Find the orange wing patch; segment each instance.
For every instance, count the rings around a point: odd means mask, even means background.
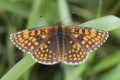
[[[94,50],[100,46],[108,37],[109,36],[108,32],[102,30],[90,28],[85,27],[81,27],[75,26],[77,27],[73,26],[75,27],[71,26],[67,26],[65,27],[66,29],[67,35],[70,36],[70,37],[81,45],[82,45],[82,46],[87,52],[93,50]]]
[[[38,44],[39,45],[45,40],[43,39],[47,39],[50,35],[48,34],[51,34],[52,29],[54,32],[54,27],[43,27],[41,28],[36,28],[25,30],[20,31],[12,34],[11,35],[10,37],[13,42],[16,46],[17,47],[23,51],[26,52],[33,53],[36,48],[37,46],[38,48]]]

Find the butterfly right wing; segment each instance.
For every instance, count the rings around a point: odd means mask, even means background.
[[[109,35],[109,33],[103,30],[101,30],[93,28],[84,27],[76,26],[67,26],[65,27],[66,33],[66,34],[76,41],[81,45],[84,50],[88,52],[96,49],[102,45],[107,39]]]
[[[102,30],[90,28],[85,27],[73,26],[65,26],[64,29],[64,38],[65,50],[63,54],[64,58],[63,56],[64,63],[69,64],[78,64],[84,61],[85,61],[85,60],[87,57],[89,51],[94,50],[100,46],[103,42],[105,42],[109,35],[108,32]]]

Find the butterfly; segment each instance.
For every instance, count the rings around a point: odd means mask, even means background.
[[[109,35],[109,33],[103,30],[99,30],[99,29],[85,27],[77,26],[63,26],[61,21],[57,21],[57,25],[56,26],[52,26],[38,27],[30,29],[23,30],[13,33],[10,36],[11,41],[12,39],[13,44],[21,50],[25,52],[26,52],[30,53],[34,60],[42,64],[49,65],[51,65],[59,63],[60,61],[66,64],[68,64],[75,65],[80,64],[86,60],[88,56],[89,52],[96,49],[102,45],[102,43],[106,41]]]

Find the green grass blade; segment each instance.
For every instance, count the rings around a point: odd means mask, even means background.
[[[99,72],[109,68],[118,63],[120,63],[120,51],[118,51],[114,53],[107,57],[103,60],[99,62],[94,66],[92,72],[93,70],[94,75],[95,74]]]
[[[103,77],[99,79],[101,80],[120,80],[120,74],[119,76],[120,72],[120,64],[111,71],[104,76],[101,76]]]
[[[77,6],[73,5],[75,6],[72,6],[72,9],[76,9],[77,11],[73,14],[75,14],[83,18],[83,19],[90,20],[95,18],[94,14],[95,16],[95,13],[93,13],[90,11],[83,8],[81,8]]]
[[[97,18],[101,17],[102,11],[102,6],[103,0],[99,0],[97,12],[96,18]]]
[[[89,27],[100,29],[108,31],[114,30],[120,28],[120,18],[119,18],[115,16],[107,16],[105,17],[104,17],[97,19],[86,22],[82,24],[80,24],[80,26]]]
[[[58,0],[59,15],[60,15],[60,20],[63,21],[63,23],[64,25],[69,25],[72,24],[72,20],[71,17],[69,17],[70,16],[68,7],[67,0]],[[61,6],[62,5],[62,6]],[[64,21],[63,20],[64,20]]]
[[[35,62],[31,57],[31,55],[28,55],[21,60],[11,69],[7,72],[8,73],[4,75],[1,79],[4,80],[15,80],[19,78],[22,74],[32,66]]]
[[[42,0],[38,0],[34,2],[33,7],[28,20],[27,28],[32,28],[37,26],[35,26],[37,23],[37,21],[40,15],[40,12],[42,4]]]
[[[10,1],[0,0],[0,7],[6,10],[7,11],[8,11],[18,16],[24,17],[27,18],[29,13],[29,11],[21,6],[15,3],[9,2]]]
[[[86,70],[87,66],[87,62],[86,64],[87,61],[85,61],[85,62],[75,67],[74,66],[73,73],[76,77],[80,77],[78,76],[82,75],[82,73]]]
[[[120,80],[120,62],[117,66],[108,72],[102,75],[99,79],[100,80]],[[120,54],[120,51],[119,52]]]
[[[117,4],[115,4],[115,6],[110,10],[108,14],[111,15],[113,15],[117,13],[120,9],[120,1],[118,0]]]
[[[6,48],[7,46],[6,50],[7,48],[6,52],[8,57],[9,63],[9,67],[12,67],[15,63],[15,58],[13,52],[14,54],[14,49],[13,45],[10,40],[9,36],[11,32],[15,31],[14,27],[12,27],[14,26],[9,23],[8,26],[8,34],[6,38],[7,40],[6,39],[7,43],[7,44]]]
[[[21,76],[24,72],[32,66],[35,62],[33,59],[32,60],[30,55],[26,55],[23,59],[14,66],[9,72],[4,75],[2,79],[5,80],[15,80]],[[39,11],[41,3],[42,0],[38,0],[33,2],[33,6],[31,12],[29,16],[30,16],[28,21],[27,28],[30,28],[34,27],[34,26],[36,23],[39,15]]]

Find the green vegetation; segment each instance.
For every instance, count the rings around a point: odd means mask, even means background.
[[[86,80],[90,79],[95,80],[120,80],[120,75],[119,77],[120,71],[120,17],[120,1],[118,0],[92,0],[89,2],[90,0],[0,0],[0,79],[3,80]],[[64,20],[63,23],[65,25],[76,25],[87,27],[91,27],[104,30],[109,31],[110,35],[108,39],[101,47],[96,50],[91,52],[89,55],[88,59],[83,63],[78,65],[68,65],[60,63],[55,65],[50,66],[44,65],[37,63],[32,59],[31,55],[24,53],[11,44],[13,43],[9,40],[9,35],[12,33],[23,29],[36,27],[40,26],[49,26],[49,25],[53,26],[57,25],[54,23],[58,20]],[[75,9],[78,10],[71,16],[70,17],[71,12]],[[43,16],[47,18],[41,18],[38,16]]]

